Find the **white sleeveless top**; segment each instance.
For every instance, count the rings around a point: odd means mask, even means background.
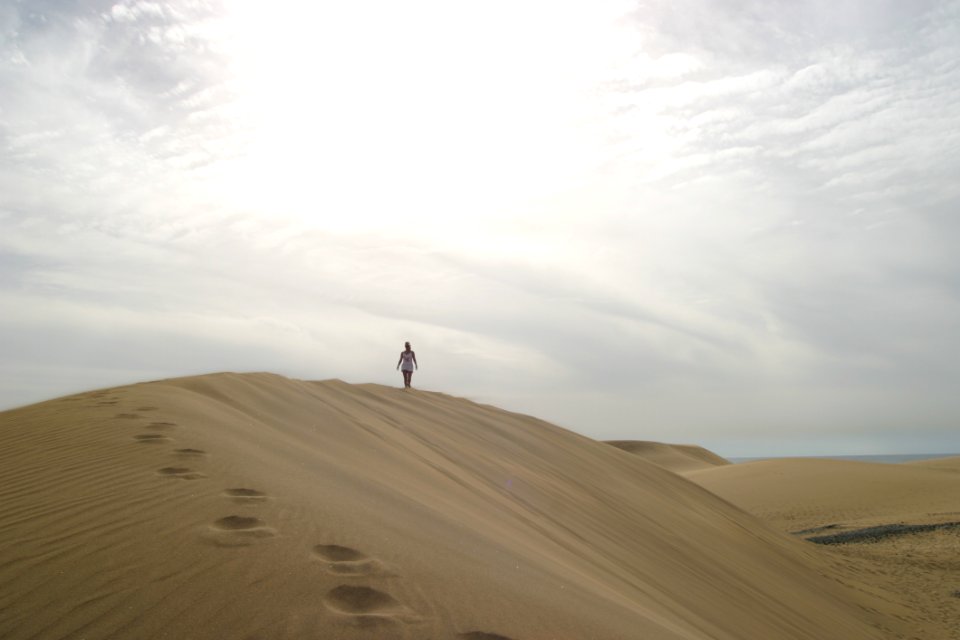
[[[401,361],[402,359],[401,368],[402,371],[413,371],[414,369],[413,361],[414,351],[405,351],[401,353]]]

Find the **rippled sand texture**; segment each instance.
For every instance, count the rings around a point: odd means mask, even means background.
[[[745,512],[684,477],[637,455],[537,420],[438,393],[330,381],[309,383],[267,374],[217,374],[154,382],[75,395],[0,414],[0,637],[10,640],[69,638],[405,639],[530,640],[545,638],[606,640],[790,639],[851,640],[907,637],[918,613],[884,586],[859,579],[828,550]],[[821,521],[812,515],[797,526]]]

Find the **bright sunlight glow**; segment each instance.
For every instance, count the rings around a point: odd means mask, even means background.
[[[224,194],[259,212],[293,215],[322,228],[344,232],[401,230],[413,224],[427,233],[479,218],[489,221],[508,219],[539,197],[565,189],[584,170],[597,162],[596,93],[612,62],[629,44],[614,22],[624,11],[623,4],[494,2],[475,5],[423,0],[411,3],[239,3],[232,8],[227,46],[234,70],[239,114],[246,125],[249,150],[222,168],[220,179]]]

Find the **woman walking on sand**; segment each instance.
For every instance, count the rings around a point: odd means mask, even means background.
[[[415,353],[411,349],[410,342],[405,342],[405,350],[401,352],[397,367],[402,372],[404,380],[404,388],[411,388],[411,382],[414,369],[418,369]]]

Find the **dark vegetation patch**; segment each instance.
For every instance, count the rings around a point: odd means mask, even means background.
[[[827,545],[866,542],[878,542],[888,538],[905,535],[919,533],[942,530],[960,529],[960,521],[934,524],[893,524],[881,525],[827,535],[806,537],[807,541]]]

